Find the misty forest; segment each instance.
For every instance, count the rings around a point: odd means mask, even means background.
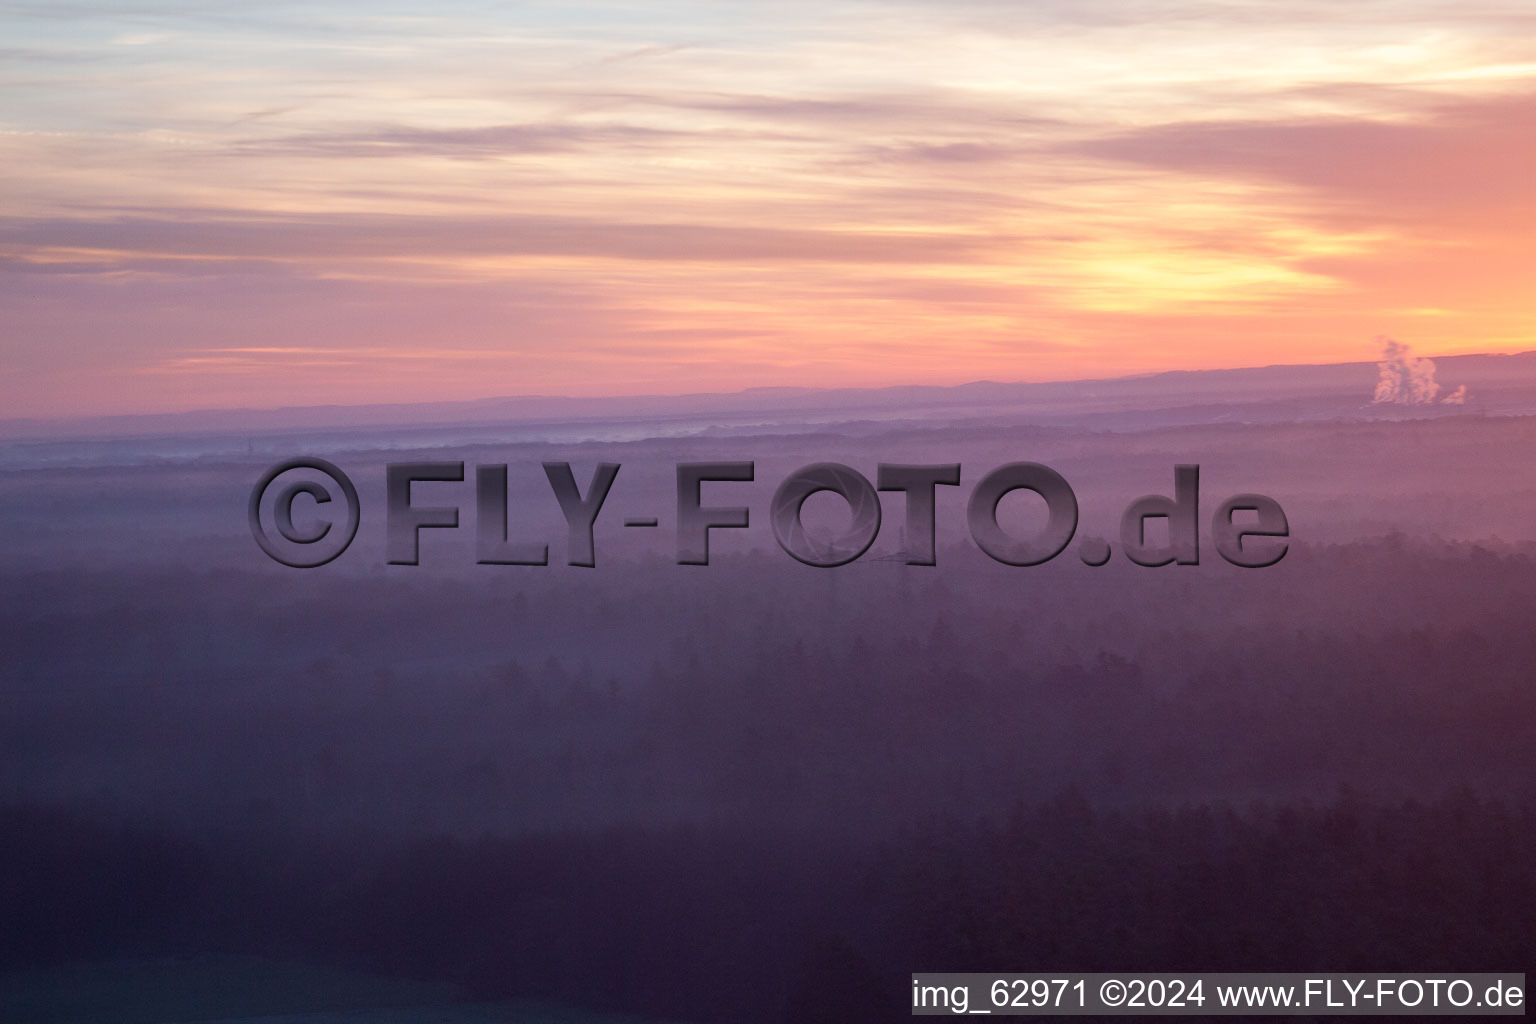
[[[853,1022],[901,1017],[912,971],[1184,970],[1300,971],[1521,970],[1536,944],[1536,474],[1536,418],[1481,407],[1384,403],[1344,411],[1182,406],[1175,394],[1160,413],[1068,423],[1014,414],[793,416],[683,432],[596,424],[570,434],[474,430],[247,432],[177,451],[131,437],[89,446],[58,439],[10,445],[0,462],[0,514],[8,567],[0,583],[0,968],[0,1008],[17,1019],[60,1019],[27,985],[85,965],[265,962],[386,979],[470,1003],[522,1000],[665,1021]],[[863,559],[831,570],[802,566],[774,544],[766,504],[789,471],[819,460],[843,462],[873,478],[876,462],[962,463],[962,486],[938,489],[936,566],[906,565],[902,495],[886,493],[880,537]],[[1021,459],[1049,464],[1073,485],[1082,511],[1077,537],[1106,537],[1118,550],[1105,567],[1085,566],[1074,545],[1046,565],[1014,568],[988,559],[964,532],[969,487],[994,466]],[[549,543],[549,566],[476,565],[472,483],[418,484],[417,503],[460,506],[460,529],[422,531],[420,566],[385,564],[383,465],[408,458],[508,464],[512,531]],[[357,482],[364,516],[356,544],[329,566],[291,570],[260,553],[244,519],[250,486],[271,463],[306,452],[333,460]],[[1141,494],[1171,494],[1176,463],[1200,463],[1201,564],[1143,568],[1119,556],[1118,512]],[[710,566],[676,564],[674,464],[704,458],[754,460],[754,482],[708,484],[706,504],[750,506],[750,528],[712,531]],[[1290,547],[1276,566],[1242,570],[1218,558],[1205,531],[1219,501],[1240,491],[1269,494],[1286,509]],[[582,487],[600,460],[622,464],[595,531],[596,567],[567,566],[564,522],[538,463],[569,460]],[[1038,499],[1018,491],[998,508],[1006,529],[1039,530]],[[825,493],[806,503],[807,524],[835,531],[847,508]],[[656,515],[656,530],[624,529],[628,515]]]

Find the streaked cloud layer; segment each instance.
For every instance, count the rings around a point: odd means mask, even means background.
[[[681,392],[782,384],[831,385],[1086,377],[1161,369],[1370,358],[1375,334],[1391,334],[1430,354],[1536,348],[1536,8],[1522,1],[1368,0],[1351,4],[1236,0],[758,4],[242,4],[1,3],[0,92],[0,401],[9,416],[483,397],[496,394]]]

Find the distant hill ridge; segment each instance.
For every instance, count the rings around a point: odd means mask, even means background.
[[[844,414],[851,419],[866,415],[993,411],[1034,412],[1051,419],[1073,413],[1084,414],[1312,400],[1327,400],[1342,411],[1369,404],[1378,372],[1375,361],[1200,370],[1175,370],[1114,378],[1049,382],[978,381],[957,385],[905,385],[865,388],[755,387],[736,392],[609,397],[515,396],[446,402],[214,410],[59,419],[0,419],[0,439],[11,440],[281,432],[374,427],[630,419],[658,420],[796,414]],[[1536,404],[1536,350],[1514,354],[1482,354],[1436,357],[1434,361],[1444,394],[1466,384],[1471,406],[1486,411],[1516,412]]]

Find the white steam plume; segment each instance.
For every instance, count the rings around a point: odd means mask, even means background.
[[[1435,378],[1435,365],[1430,359],[1412,357],[1409,346],[1385,336],[1378,336],[1376,340],[1383,345],[1383,359],[1378,363],[1379,377],[1372,402],[1417,405],[1433,403],[1440,387]]]

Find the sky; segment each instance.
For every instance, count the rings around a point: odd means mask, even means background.
[[[439,400],[527,394],[608,395],[1106,377],[1163,370],[1373,359],[1385,333],[1427,355],[1536,349],[1536,5],[1524,0],[1163,0],[821,0],[815,3],[393,3],[0,1],[0,418]]]

